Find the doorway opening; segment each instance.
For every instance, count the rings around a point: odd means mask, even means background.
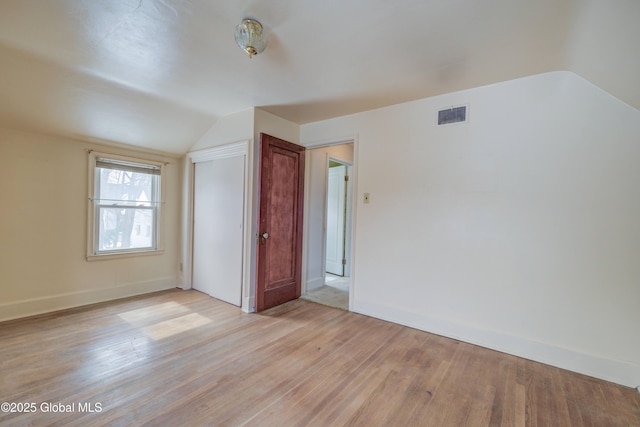
[[[353,143],[309,149],[309,164],[310,168],[308,192],[308,208],[306,289],[302,298],[315,302],[346,310],[349,310],[349,297],[351,290],[351,221],[352,189]]]

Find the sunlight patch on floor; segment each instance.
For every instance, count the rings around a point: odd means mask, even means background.
[[[191,311],[189,309],[178,303],[174,302],[165,302],[167,303],[156,304],[152,306],[120,313],[117,315],[122,319],[134,326],[139,326],[142,324],[147,323],[151,320],[157,320],[161,318],[169,317]]]
[[[117,315],[122,319],[133,326],[138,328],[150,338],[154,340],[159,340],[211,323],[210,319],[197,313],[193,313],[190,309],[178,303],[172,301],[167,303],[156,304],[152,306],[120,313]]]
[[[186,315],[158,323],[142,328],[142,331],[147,335],[154,340],[159,340],[165,338],[211,323],[211,319],[196,313],[193,313]]]

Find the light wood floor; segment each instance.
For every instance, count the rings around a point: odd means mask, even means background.
[[[259,314],[243,314],[239,309],[194,291],[175,290],[0,324],[0,402],[36,403],[36,413],[0,413],[0,425],[38,425],[81,426],[97,425],[236,426],[334,426],[351,425],[374,426],[640,426],[640,394],[631,389],[394,324],[299,299]],[[42,402],[75,405],[70,413],[43,413]],[[100,403],[101,413],[81,413],[79,404],[91,404],[94,411]]]

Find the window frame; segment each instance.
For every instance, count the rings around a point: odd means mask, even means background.
[[[158,161],[90,150],[89,155],[88,192],[87,252],[86,256],[87,260],[109,259],[145,255],[151,255],[164,253],[162,234],[164,195],[164,189],[163,182],[166,163]],[[146,207],[134,206],[128,206],[117,204],[104,205],[99,203],[99,189],[98,160],[117,164],[128,164],[134,167],[137,166],[150,169],[158,169],[157,179],[152,192],[156,199],[151,201],[150,206]],[[148,209],[155,212],[152,230],[152,247],[125,249],[118,249],[103,251],[98,250],[99,241],[100,225],[99,217],[100,209],[106,207],[117,207],[141,209]]]

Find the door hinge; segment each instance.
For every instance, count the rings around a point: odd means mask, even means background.
[[[349,181],[349,176],[347,175],[345,175],[345,180],[344,178],[345,182],[347,182]]]
[[[342,259],[342,265],[346,265],[346,259]]]

